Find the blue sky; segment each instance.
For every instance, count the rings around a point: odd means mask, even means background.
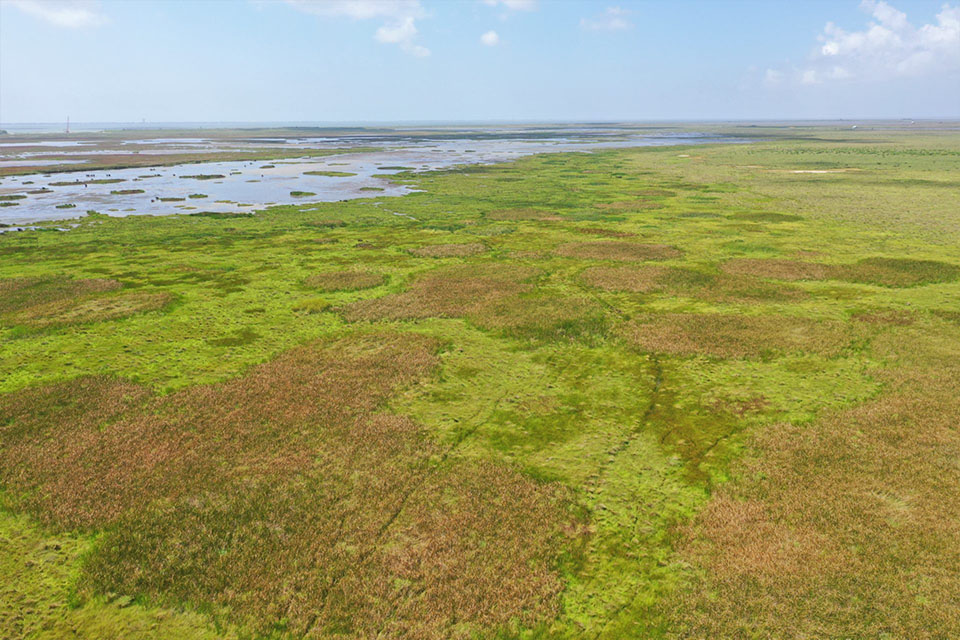
[[[163,0],[0,0],[0,122],[119,121],[319,121],[324,122],[756,119],[906,117],[960,117],[960,2],[943,4],[942,0],[665,1],[433,0]]]

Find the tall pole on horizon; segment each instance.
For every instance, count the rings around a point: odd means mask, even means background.
[[[70,119],[68,115],[66,125],[66,134],[69,134],[70,132],[69,128],[70,124]]]

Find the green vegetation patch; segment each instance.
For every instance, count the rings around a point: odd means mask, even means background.
[[[314,176],[333,177],[347,177],[356,176],[356,173],[339,171],[327,171],[315,170],[313,171],[308,171],[304,172],[304,175]]]

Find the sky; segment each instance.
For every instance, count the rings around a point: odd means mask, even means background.
[[[669,1],[469,0],[0,0],[0,123],[75,122],[490,122],[944,118],[960,118],[960,1],[924,0],[673,0]]]

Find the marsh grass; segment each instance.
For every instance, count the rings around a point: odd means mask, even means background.
[[[960,278],[960,266],[940,261],[882,257],[870,257],[851,264],[825,264],[778,259],[735,259],[724,264],[723,269],[729,273],[787,280],[840,280],[855,283],[891,287],[909,287],[953,281]]]
[[[944,463],[960,449],[955,426],[960,417],[957,370],[952,368],[923,373],[914,369],[883,372],[890,388],[880,397],[856,408],[828,413],[811,425],[779,424],[756,435],[756,451],[742,463],[737,482],[718,493],[684,534],[683,552],[710,572],[696,588],[670,602],[673,617],[684,627],[681,635],[704,636],[750,635],[841,636],[856,628],[865,635],[922,638],[950,637],[960,628],[960,617],[953,594],[960,590],[960,557],[954,552],[960,542],[960,511],[952,493],[960,478],[956,466]],[[896,344],[898,352],[917,346],[908,341]]]
[[[487,250],[486,246],[481,243],[462,243],[458,244],[446,244],[430,245],[416,248],[411,250],[412,254],[419,257],[444,258],[449,257],[465,257],[480,254]]]
[[[625,261],[666,260],[682,256],[682,251],[672,246],[664,244],[641,243],[613,241],[599,241],[597,242],[582,242],[562,244],[556,250],[557,254],[561,256],[584,259]]]
[[[418,190],[401,198],[271,207],[254,215],[87,216],[67,233],[34,231],[0,234],[0,499],[0,568],[10,577],[0,589],[0,636],[80,637],[181,637],[174,621],[188,621],[182,637],[299,638],[502,638],[953,637],[959,634],[952,594],[957,592],[956,363],[959,359],[956,185],[960,159],[957,134],[769,129],[753,144],[562,153],[401,177]],[[24,326],[9,319],[42,304],[61,309],[166,292],[175,298],[158,312],[132,313],[117,321]],[[409,250],[483,238],[484,253],[431,258]],[[374,288],[312,289],[342,285],[345,271],[389,276]],[[11,517],[30,525],[26,543],[9,535]],[[767,211],[802,219],[755,219]],[[60,543],[70,554],[49,553],[43,545]]]
[[[553,569],[563,524],[565,493],[558,487],[541,485],[503,467],[486,464],[445,465],[431,473],[432,458],[441,452],[410,419],[377,411],[394,389],[412,383],[435,367],[435,343],[419,336],[377,334],[294,350],[234,381],[156,397],[135,385],[107,379],[82,379],[3,398],[0,423],[18,425],[1,431],[4,483],[21,494],[20,505],[43,521],[69,528],[106,528],[107,533],[85,565],[83,588],[102,593],[115,590],[162,602],[202,601],[232,608],[234,618],[267,632],[272,619],[286,619],[289,631],[300,634],[341,632],[364,635],[385,628],[416,637],[444,637],[450,624],[530,624],[556,611],[560,582]],[[513,587],[503,589],[504,575]]]
[[[844,324],[833,321],[783,316],[749,316],[714,314],[659,314],[639,318],[624,328],[624,336],[629,342],[646,351],[686,356],[705,355],[723,358],[754,358],[782,353],[804,352],[830,356],[840,353],[855,337]]]
[[[637,267],[590,267],[581,274],[581,280],[587,285],[608,291],[624,291],[638,293],[658,293],[692,297],[710,301],[731,303],[742,302],[784,302],[801,300],[807,296],[806,292],[798,288],[766,282],[760,279],[748,276],[708,272],[688,268],[645,265]]]
[[[382,285],[386,280],[383,274],[370,271],[353,270],[348,271],[324,272],[307,277],[304,282],[305,286],[324,292],[361,290]]]

